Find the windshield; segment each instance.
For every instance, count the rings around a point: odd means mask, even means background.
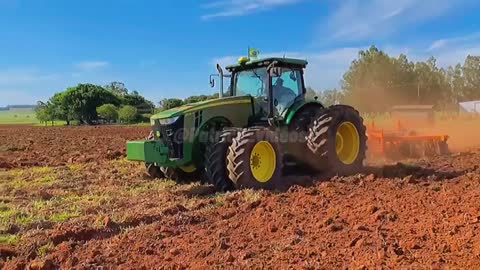
[[[295,102],[296,98],[303,94],[303,83],[301,70],[297,69],[283,68],[281,74],[277,77],[271,78],[274,109],[274,115],[281,115],[286,112],[291,105]],[[235,92],[234,92],[236,96],[253,96],[255,99],[259,111],[268,112],[268,83],[269,77],[265,66],[260,68],[251,69],[238,72],[235,76],[234,82]]]
[[[235,96],[244,96],[249,95],[255,97],[267,96],[267,85],[268,79],[267,72],[265,67],[255,69],[242,71],[236,74],[235,79]]]

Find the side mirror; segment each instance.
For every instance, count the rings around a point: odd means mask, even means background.
[[[209,82],[211,87],[214,88],[215,86],[215,81],[213,77],[214,76],[216,76],[216,74],[212,74],[211,76],[210,74]]]

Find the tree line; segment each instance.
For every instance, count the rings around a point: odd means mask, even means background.
[[[328,105],[344,103],[352,105],[364,112],[385,112],[395,105],[405,105],[409,104],[434,105],[439,110],[456,110],[459,102],[480,99],[480,56],[467,56],[463,64],[458,63],[455,67],[440,68],[435,58],[431,57],[425,61],[414,62],[409,60],[406,55],[402,54],[397,57],[393,57],[373,46],[366,50],[360,51],[357,59],[353,60],[349,68],[344,74],[340,83],[341,90],[333,89],[318,92],[319,99]]]
[[[142,96],[136,91],[130,92],[122,82],[113,82],[105,86],[101,86],[90,84],[80,84],[74,87],[69,88],[62,92],[55,93],[49,100],[45,102],[39,101],[35,109],[37,119],[46,124],[57,120],[65,121],[68,126],[74,121],[83,124],[110,123],[116,122],[129,123],[141,121],[148,121],[155,108],[153,103]]]
[[[172,98],[167,98],[160,101],[157,106],[152,102],[146,99],[136,91],[130,91],[125,87],[124,83],[118,82],[111,82],[109,85],[102,86],[91,84],[80,84],[74,87],[68,88],[64,91],[56,93],[45,102],[39,101],[35,109],[37,119],[46,125],[50,122],[53,126],[56,121],[63,121],[69,126],[73,122],[82,124],[126,123],[128,124],[138,122],[148,122],[151,115],[155,113],[183,105],[211,99],[218,98],[218,94],[208,95],[191,96],[184,99]]]

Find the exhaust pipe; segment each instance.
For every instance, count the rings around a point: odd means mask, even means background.
[[[224,88],[223,82],[223,78],[224,78],[223,74],[223,70],[221,66],[217,63],[216,67],[218,71],[219,74],[220,84],[219,98],[223,98],[223,86]]]

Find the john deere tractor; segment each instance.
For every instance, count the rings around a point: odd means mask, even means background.
[[[127,142],[127,159],[144,162],[151,177],[169,178],[178,182],[201,181],[213,184],[219,192],[240,188],[251,188],[274,189],[290,185],[289,180],[293,177],[281,177],[287,172],[286,168],[297,168],[300,174],[302,170],[327,171],[339,174],[351,174],[362,167],[366,149],[366,134],[363,120],[354,108],[344,105],[323,106],[315,97],[308,99],[304,79],[304,71],[307,65],[305,60],[286,58],[275,58],[253,59],[242,57],[237,64],[226,67],[230,74],[226,75],[221,67],[217,65],[220,89],[219,98],[186,105],[161,112],[151,117],[152,132],[147,140]],[[224,78],[229,78],[229,86],[224,92],[223,85]],[[213,87],[216,81],[211,76],[210,81]]]

